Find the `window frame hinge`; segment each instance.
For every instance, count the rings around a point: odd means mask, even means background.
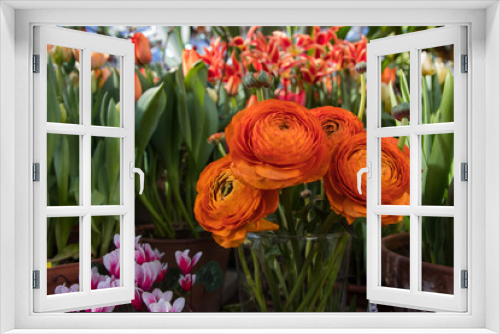
[[[461,163],[461,181],[468,181],[468,163]]]
[[[466,270],[461,270],[461,288],[464,289],[468,289],[468,271]]]
[[[468,55],[464,54],[462,54],[461,57],[461,73],[468,73]]]
[[[33,270],[32,275],[32,288],[35,289],[40,289],[40,271],[38,270]]]
[[[32,65],[32,69],[33,73],[40,73],[40,55],[38,54],[33,54]]]
[[[39,182],[40,180],[40,163],[33,163],[32,174],[32,178],[33,182]]]

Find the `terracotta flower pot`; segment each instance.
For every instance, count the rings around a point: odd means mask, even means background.
[[[402,253],[409,249],[410,240],[408,233],[398,233],[382,238],[382,277],[385,286],[399,288],[409,289],[410,281],[410,258]],[[453,294],[454,269],[441,265],[422,262],[422,290],[424,291],[449,294]]]
[[[220,266],[225,278],[229,255],[229,250],[221,247],[215,242],[209,233],[205,233],[199,238],[173,239],[175,240],[147,237],[152,234],[153,229],[153,225],[140,226],[136,230],[136,235],[143,235],[139,242],[142,243],[149,243],[153,249],[156,248],[161,252],[165,253],[161,261],[168,263],[168,268],[177,267],[175,256],[175,251],[179,250],[183,251],[189,248],[191,256],[202,250],[203,254],[199,261],[193,269],[194,273],[205,264],[211,261],[216,261]],[[190,305],[192,310],[198,312],[216,312],[220,311],[222,296],[222,288],[212,292],[207,292],[203,286],[195,284],[190,296],[186,300],[186,304]]]
[[[58,265],[47,269],[47,294],[54,294],[55,288],[59,285],[66,283],[67,288],[73,284],[79,283],[79,265],[81,265],[77,262],[75,263],[70,263]],[[96,262],[102,264],[104,259],[99,258],[97,259],[93,259],[92,262]]]

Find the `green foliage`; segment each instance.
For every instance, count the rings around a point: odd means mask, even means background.
[[[206,291],[211,292],[215,291],[221,288],[224,282],[224,276],[221,268],[219,264],[215,261],[210,261],[201,267],[196,273],[196,284],[200,284],[204,285]]]

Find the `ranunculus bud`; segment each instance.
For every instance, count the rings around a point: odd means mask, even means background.
[[[56,46],[53,47],[50,53],[51,55],[52,60],[55,64],[60,65],[63,63],[64,59],[64,53],[62,47],[56,45]]]
[[[256,79],[257,79],[257,82],[262,86],[260,87],[268,88],[271,86],[274,80],[273,76],[261,70],[259,74]]]
[[[243,83],[246,88],[252,88],[257,86],[257,81],[253,74],[249,72],[244,76],[243,81]]]
[[[392,117],[397,120],[401,121],[405,118],[409,120],[410,116],[410,104],[407,102],[403,102],[396,106],[392,109]]]
[[[355,65],[355,69],[356,73],[362,74],[366,72],[367,67],[367,63],[365,62],[360,62]]]
[[[308,189],[304,189],[306,190],[303,190],[300,194],[302,198],[310,198],[312,194],[312,192]]]
[[[268,88],[272,85],[274,80],[273,76],[261,70],[259,73],[250,73],[250,72],[246,74],[243,80],[243,82],[246,88]]]

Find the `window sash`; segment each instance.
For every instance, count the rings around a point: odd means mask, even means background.
[[[370,42],[367,48],[367,87],[377,87],[368,90],[367,111],[367,161],[371,162],[372,178],[367,180],[367,297],[371,302],[415,309],[465,312],[467,308],[467,289],[461,289],[460,271],[467,268],[467,197],[467,189],[466,182],[460,182],[460,162],[467,162],[466,100],[466,75],[460,72],[460,55],[467,53],[465,40],[466,32],[465,27],[453,26],[380,39]],[[418,124],[421,101],[421,79],[420,50],[454,44],[454,123]],[[454,295],[449,295],[420,291],[422,266],[421,245],[420,216],[454,217]],[[421,177],[420,173],[421,165],[420,134],[454,133],[454,148],[455,202],[453,207],[422,206],[420,200]],[[380,128],[381,112],[380,56],[410,51],[410,126]],[[410,216],[410,290],[381,287],[381,223],[380,216],[382,215],[401,214]],[[410,136],[410,205],[398,207],[381,204],[380,164],[381,160],[380,137]]]
[[[74,31],[67,29],[41,26],[34,29],[34,53],[40,54],[40,73],[33,74],[34,88],[34,162],[40,162],[40,181],[33,184],[34,198],[34,257],[33,270],[40,270],[40,289],[34,289],[34,312],[45,312],[78,310],[130,302],[134,297],[134,248],[135,244],[134,217],[134,179],[129,177],[129,162],[134,162],[134,104],[134,46],[130,42],[111,37]],[[80,124],[51,123],[47,121],[47,45],[57,45],[80,50]],[[79,217],[80,222],[79,245],[79,285],[81,291],[67,294],[47,295],[47,217]],[[80,178],[80,206],[47,206],[46,194],[47,190],[47,133],[78,135],[80,139],[79,158]],[[120,118],[121,127],[117,128],[95,126],[91,126],[91,51],[112,54],[121,58],[120,79],[121,83]],[[100,290],[91,290],[91,216],[120,215],[120,235],[121,243],[120,266],[120,287]],[[92,136],[121,138],[120,159],[120,205],[96,206],[91,205],[91,140]]]

